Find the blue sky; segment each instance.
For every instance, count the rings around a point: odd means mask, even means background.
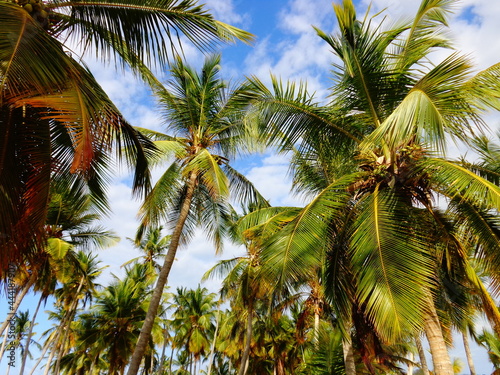
[[[309,89],[316,92],[319,98],[327,97],[329,83],[329,71],[333,56],[311,27],[312,24],[327,32],[335,31],[334,14],[330,0],[207,0],[206,3],[217,19],[237,26],[256,34],[256,41],[252,46],[238,45],[227,46],[222,49],[222,75],[225,79],[240,80],[247,75],[255,75],[265,82],[269,82],[270,72],[286,80],[303,80],[308,82]],[[458,49],[473,56],[480,69],[496,63],[500,55],[499,21],[500,17],[500,0],[464,0],[457,4],[455,13],[450,22],[452,36]],[[137,254],[125,237],[133,237],[137,226],[135,216],[140,203],[132,199],[129,183],[130,177],[125,169],[118,169],[109,191],[110,199],[114,212],[104,223],[107,228],[115,230],[123,239],[118,245],[99,253],[103,264],[110,265],[100,282],[105,285],[110,279],[111,272],[120,276],[124,271],[119,266]],[[111,67],[104,68],[98,62],[87,60],[98,80],[129,121],[137,126],[161,130],[161,122],[154,107],[154,103],[147,88],[129,74],[114,71]],[[289,194],[290,183],[287,177],[288,162],[283,158],[269,153],[236,161],[238,166],[274,205],[298,205],[302,202]],[[241,250],[228,244],[222,258],[216,258],[212,247],[201,234],[179,252],[169,280],[170,287],[182,286],[195,287],[199,282],[202,274],[218,260],[239,255]],[[386,9],[387,21],[414,14],[419,4],[417,0],[373,0],[371,13]],[[491,373],[491,365],[487,362],[485,350],[475,352],[477,373]],[[193,65],[200,65],[204,57],[193,48],[185,46],[186,60]],[[359,0],[358,13],[364,15],[369,1]],[[490,116],[490,127],[499,129],[499,116]],[[209,281],[204,286],[216,292],[219,284],[215,281]],[[461,344],[458,340],[452,356],[462,356]],[[444,53],[436,53],[434,57],[437,61],[444,57]],[[5,368],[3,362],[0,371]]]

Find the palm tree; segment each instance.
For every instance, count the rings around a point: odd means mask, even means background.
[[[66,369],[79,362],[85,371],[89,371],[92,366],[97,369],[98,364],[106,364],[106,370],[110,374],[122,374],[134,349],[148,305],[151,286],[154,281],[154,276],[147,265],[137,264],[126,269],[126,274],[122,281],[116,277],[112,284],[96,294],[94,304],[90,310],[79,314],[75,327],[76,345],[61,361]]]
[[[353,173],[338,173],[326,187],[316,186],[316,195],[294,219],[265,244],[261,255],[265,270],[279,287],[289,287],[293,280],[308,278],[308,273],[326,259],[325,276],[328,297],[335,306],[340,319],[351,322],[354,306],[372,332],[376,332],[382,342],[390,343],[421,330],[424,321],[428,330],[436,374],[453,374],[435,307],[433,265],[431,261],[438,248],[454,247],[466,266],[463,249],[469,248],[471,241],[477,246],[476,256],[494,275],[498,273],[500,189],[473,171],[465,162],[448,160],[445,151],[447,139],[466,141],[472,130],[485,128],[481,116],[485,107],[497,109],[499,64],[473,75],[471,61],[455,52],[436,65],[429,65],[426,60],[430,52],[450,45],[443,32],[452,0],[423,0],[413,21],[388,30],[367,16],[358,21],[352,1],[345,0],[342,5],[333,5],[340,30],[331,36],[317,29],[318,35],[329,45],[340,62],[333,65],[334,83],[330,104],[316,104],[303,86],[283,85],[274,78],[272,92],[254,77],[250,81],[259,97],[254,107],[266,141],[284,151],[296,149],[307,157],[311,150],[322,157],[327,149],[331,163],[346,157],[355,157],[358,169]],[[443,217],[435,207],[437,197],[444,197],[449,209]],[[441,234],[438,238],[429,228],[437,228]]]
[[[51,177],[55,174],[85,180],[104,208],[106,204],[103,187],[111,150],[115,144],[128,163],[135,166],[134,189],[136,193],[149,185],[146,156],[153,150],[151,144],[135,130],[125,120],[86,67],[69,47],[67,41],[76,41],[82,55],[94,52],[104,62],[115,61],[123,67],[129,67],[152,84],[157,84],[145,65],[165,67],[175,52],[182,49],[179,36],[183,35],[201,50],[208,50],[221,43],[239,40],[249,42],[252,38],[251,34],[216,20],[195,0],[148,0],[104,1],[86,0],[78,3],[55,0],[20,1],[0,0],[0,62],[0,116],[2,127],[0,142],[3,146],[0,161],[0,185],[3,192],[0,203],[3,214],[0,220],[0,260],[2,275],[6,272],[9,262],[18,262],[43,244],[45,218]]]
[[[170,240],[170,236],[161,237],[162,232],[163,228],[161,226],[156,228],[148,228],[147,232],[144,239],[139,242],[129,239],[129,240],[133,242],[134,246],[145,254],[142,256],[143,261],[147,264],[153,269],[155,269],[159,272],[162,266],[157,262],[157,258],[163,257],[166,249],[168,248]],[[131,263],[138,261],[142,257],[137,257],[130,260],[123,264],[122,266],[125,266]]]
[[[224,219],[228,212],[227,204],[230,192],[235,194],[235,198],[259,203],[265,201],[246,178],[229,166],[229,158],[234,155],[237,144],[248,131],[246,124],[240,120],[248,104],[249,97],[244,89],[226,90],[226,84],[218,78],[220,57],[213,56],[206,59],[200,75],[178,58],[170,71],[174,79],[167,86],[156,93],[167,124],[167,128],[173,132],[172,136],[149,131],[143,133],[155,138],[157,147],[164,151],[164,156],[168,161],[174,155],[175,160],[161,177],[145,200],[140,210],[140,214],[142,222],[138,234],[139,239],[145,227],[156,226],[162,221],[170,219],[174,226],[168,251],[158,279],[141,335],[127,375],[136,375],[150,334],[162,292],[167,280],[179,244],[186,241],[195,226],[201,223],[220,252],[224,231]]]
[[[172,327],[175,331],[175,335],[173,339],[177,347],[182,348],[185,352],[189,354],[190,361],[194,368],[193,374],[196,373],[197,364],[199,364],[202,356],[206,356],[210,348],[211,339],[214,333],[215,325],[214,326],[216,308],[215,293],[209,293],[207,289],[199,286],[193,290],[188,290],[184,288],[178,288],[176,294],[174,294],[171,308],[175,309],[172,315]]]

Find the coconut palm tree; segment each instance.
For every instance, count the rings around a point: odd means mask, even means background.
[[[45,236],[43,229],[49,192],[49,182],[54,174],[65,175],[71,179],[80,178],[87,181],[97,200],[106,208],[104,189],[106,170],[113,145],[135,170],[134,189],[136,193],[149,185],[146,156],[153,148],[122,116],[81,60],[86,53],[96,54],[103,63],[112,61],[141,75],[151,83],[155,82],[145,65],[166,67],[174,52],[181,51],[180,36],[184,36],[201,50],[209,50],[218,44],[238,40],[251,41],[250,34],[214,19],[203,6],[192,0],[149,0],[103,1],[87,0],[76,3],[55,0],[19,1],[1,0],[0,5],[0,88],[0,116],[2,127],[0,142],[4,147],[0,160],[0,185],[3,192],[0,203],[3,214],[0,220],[0,264],[3,277],[9,262],[18,262],[43,244]],[[79,51],[71,50],[69,43],[75,42]]]
[[[353,306],[360,310],[367,325],[387,344],[426,326],[433,354],[435,374],[453,374],[435,307],[432,255],[436,252],[436,237],[442,249],[447,246],[461,250],[456,253],[466,263],[463,250],[469,247],[471,238],[477,247],[476,258],[494,273],[498,272],[500,189],[476,173],[465,163],[446,158],[446,143],[450,138],[467,142],[467,136],[485,126],[481,116],[485,108],[500,109],[498,101],[500,64],[474,75],[470,60],[455,51],[436,65],[429,64],[427,58],[432,51],[450,45],[443,32],[453,0],[424,0],[413,20],[390,29],[366,16],[359,21],[352,1],[347,0],[341,5],[334,5],[339,31],[331,35],[317,29],[318,35],[330,46],[338,61],[333,66],[334,84],[328,105],[317,104],[303,86],[283,85],[273,78],[273,90],[268,89],[256,78],[250,79],[258,96],[254,107],[266,141],[284,151],[296,149],[308,157],[310,150],[328,150],[332,162],[348,156],[355,157],[358,169],[353,173],[338,173],[328,186],[322,188],[296,217],[266,243],[262,252],[262,261],[277,286],[287,287],[295,280],[308,277],[308,273],[326,258],[325,276],[327,292],[337,310],[337,315],[347,323],[352,320]],[[440,196],[449,204],[446,213],[453,226],[436,209],[436,201]],[[429,230],[430,223],[441,232],[440,238]],[[459,232],[466,229],[469,236]]]
[[[174,156],[175,160],[160,178],[146,198],[140,210],[141,226],[138,232],[139,239],[146,227],[158,225],[167,219],[174,226],[168,251],[158,279],[141,335],[127,375],[136,375],[144,351],[162,294],[179,244],[186,241],[196,225],[202,225],[215,244],[217,251],[220,251],[224,234],[224,219],[228,214],[228,201],[230,193],[236,198],[244,201],[261,203],[265,201],[246,178],[233,169],[228,162],[235,153],[237,144],[248,134],[248,128],[241,118],[251,98],[243,87],[228,91],[226,84],[219,78],[219,55],[207,58],[199,74],[178,58],[171,69],[172,79],[167,87],[157,91],[160,107],[165,117],[167,129],[171,131],[171,135],[148,131],[142,131],[156,140],[157,147],[164,151],[163,157],[167,160]]]
[[[145,263],[150,265],[151,269],[155,269],[159,272],[162,266],[157,262],[157,258],[163,257],[165,251],[168,247],[170,239],[169,235],[163,237],[161,236],[163,228],[162,226],[155,228],[149,228],[143,239],[138,243],[130,238],[129,240],[133,242],[135,248],[139,249],[139,250],[145,254],[141,257],[134,258],[121,265],[125,266],[132,263],[137,261],[142,258]]]
[[[190,290],[183,288],[177,288],[177,293],[174,294],[171,306],[174,310],[172,314],[172,328],[174,329],[175,335],[173,339],[177,347],[188,353],[191,366],[195,365],[192,374],[197,373],[196,367],[200,364],[201,359],[208,354],[215,328],[216,300],[216,293],[209,293],[207,289],[199,286],[196,289]]]
[[[76,347],[62,359],[61,363],[66,363],[66,372],[71,363],[80,361],[87,371],[93,366],[103,365],[103,359],[109,374],[122,374],[132,353],[139,334],[141,325],[146,313],[152,284],[155,278],[148,266],[141,264],[137,264],[131,267],[127,267],[125,277],[121,280],[116,277],[112,284],[96,294],[94,304],[90,310],[79,314],[78,323],[75,327],[76,331]],[[156,326],[155,331],[160,329]]]

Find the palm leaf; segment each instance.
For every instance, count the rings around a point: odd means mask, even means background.
[[[362,147],[366,149],[387,142],[388,146],[393,149],[408,142],[416,136],[419,142],[431,145],[434,149],[443,152],[446,148],[446,132],[461,139],[465,139],[471,128],[469,121],[481,126],[480,121],[474,108],[469,105],[464,91],[461,89],[470,71],[470,65],[467,59],[456,55],[452,55],[437,66],[417,82],[398,106],[385,120],[363,143]]]
[[[211,50],[222,42],[233,42],[239,39],[247,43],[254,39],[251,34],[227,24],[214,20],[204,7],[191,0],[129,0],[125,1],[111,0],[100,1],[86,0],[75,3],[55,2],[48,8],[54,11],[60,10],[59,16],[61,21],[58,26],[57,33],[65,32],[83,45],[84,49],[94,49],[100,52],[100,57],[106,61],[111,57],[122,56],[127,62],[144,61],[149,65],[154,62],[158,63],[161,67],[165,67],[169,61],[169,56],[180,54],[181,50],[180,35],[182,34],[198,48],[205,51]]]
[[[500,213],[500,187],[479,176],[465,167],[455,162],[437,158],[429,158],[424,160],[420,163],[420,167],[431,175],[433,180],[438,186],[437,190],[442,194],[450,198],[457,198],[465,200],[471,204],[483,209],[492,209]]]
[[[194,156],[184,168],[183,172],[184,176],[188,176],[191,173],[195,173],[207,188],[211,195],[215,197],[227,197],[229,194],[229,183],[228,178],[220,166],[220,158],[216,155],[211,154],[207,149],[202,149]]]
[[[412,232],[405,203],[400,202],[392,191],[385,189],[380,191],[377,186],[374,192],[357,204],[364,205],[355,221],[349,249],[353,271],[357,284],[357,297],[360,303],[366,306],[367,315],[381,335],[390,342],[420,326],[422,319],[423,290],[431,284],[430,280],[432,275],[430,258],[426,257],[429,251],[427,242],[424,236]]]
[[[284,288],[289,290],[297,281],[307,279],[322,263],[326,249],[325,240],[336,235],[330,232],[331,222],[342,221],[345,207],[350,198],[347,187],[357,178],[357,174],[345,176],[332,184],[301,210],[295,218],[283,227],[281,231],[267,239],[265,237],[261,254],[263,267],[261,273],[268,275],[278,289]]]

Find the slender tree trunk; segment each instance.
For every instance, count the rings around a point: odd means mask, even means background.
[[[163,374],[165,366],[166,360],[165,354],[166,352],[166,348],[168,343],[167,338],[167,333],[165,333],[164,336],[164,342],[162,348],[161,358],[159,368],[159,374]],[[167,332],[167,328],[165,325],[165,332]]]
[[[31,370],[29,375],[33,375],[34,372],[43,359],[50,346],[55,339],[55,337],[57,334],[57,332],[54,332],[54,334],[51,339],[50,337],[49,337],[42,350],[42,352],[34,367]]]
[[[454,372],[444,339],[442,333],[440,322],[431,296],[429,294],[427,298],[428,302],[426,315],[424,319],[424,328],[430,347],[434,368],[434,375],[454,375]]]
[[[212,367],[214,354],[215,350],[216,342],[218,333],[220,317],[220,310],[219,308],[216,320],[216,327],[214,335],[214,338],[212,343],[211,348],[209,359],[209,362],[207,371],[207,375],[211,375],[211,371]]]
[[[420,362],[420,367],[423,373],[423,375],[430,375],[428,366],[427,361],[420,337],[421,336],[416,336],[415,339],[416,346],[418,351]]]
[[[414,354],[410,352],[409,355],[409,359],[411,362],[408,366],[407,375],[413,375],[413,370],[414,366],[413,364],[414,358]]]
[[[79,283],[75,296],[75,298],[72,302],[70,308],[68,312],[68,317],[64,325],[60,325],[62,329],[66,324],[66,327],[57,359],[54,374],[58,375],[60,370],[60,363],[61,359],[65,354],[64,345],[66,341],[70,331],[70,325],[74,318],[78,305],[79,300],[78,296],[82,289],[85,278],[82,276]]]
[[[315,308],[314,319],[314,345],[316,349],[319,347],[319,329],[320,319],[320,315],[318,307]]]
[[[348,322],[344,323],[344,326],[347,337],[342,340],[342,345],[344,361],[345,371],[345,375],[356,375],[356,366],[354,358],[354,354],[353,350],[351,334],[352,320]]]
[[[169,374],[173,373],[172,372],[173,354],[174,356],[174,347],[172,347],[170,358],[169,365]]]
[[[249,356],[251,343],[252,333],[252,327],[253,307],[253,303],[249,302],[247,318],[245,344],[245,348],[242,357],[239,370],[237,375],[245,375],[248,367],[247,365]]]
[[[356,366],[354,358],[353,348],[352,344],[352,340],[343,340],[342,343],[343,352],[345,367],[345,374],[348,375],[356,375]]]
[[[476,375],[476,373],[472,355],[470,348],[469,343],[468,337],[466,332],[463,332],[462,335],[464,346],[464,348],[468,364],[470,371],[470,375]]]
[[[16,313],[23,299],[29,290],[34,284],[37,278],[36,273],[32,273],[30,277],[27,282],[21,290],[21,292],[17,294],[15,301],[8,314],[7,318],[0,327],[0,335],[4,333],[4,331],[9,325],[11,320]]]
[[[165,286],[178,248],[183,227],[191,207],[191,203],[195,188],[197,176],[194,172],[189,177],[186,195],[174,230],[171,236],[171,242],[161,270],[158,276],[157,282],[151,299],[146,317],[144,322],[133,354],[131,360],[127,375],[137,375],[140,365],[151,335],[151,333],[163,292]]]
[[[5,330],[4,338],[2,342],[2,345],[0,349],[0,361],[1,363],[1,359],[2,360],[6,345],[8,336],[8,330]]]
[[[35,325],[36,318],[40,307],[43,300],[43,294],[40,298],[33,316],[29,331],[27,337],[26,344],[23,356],[20,370],[19,375],[23,375],[24,373],[25,365],[26,363],[29,350],[30,341],[31,341],[33,334],[33,329]]]

